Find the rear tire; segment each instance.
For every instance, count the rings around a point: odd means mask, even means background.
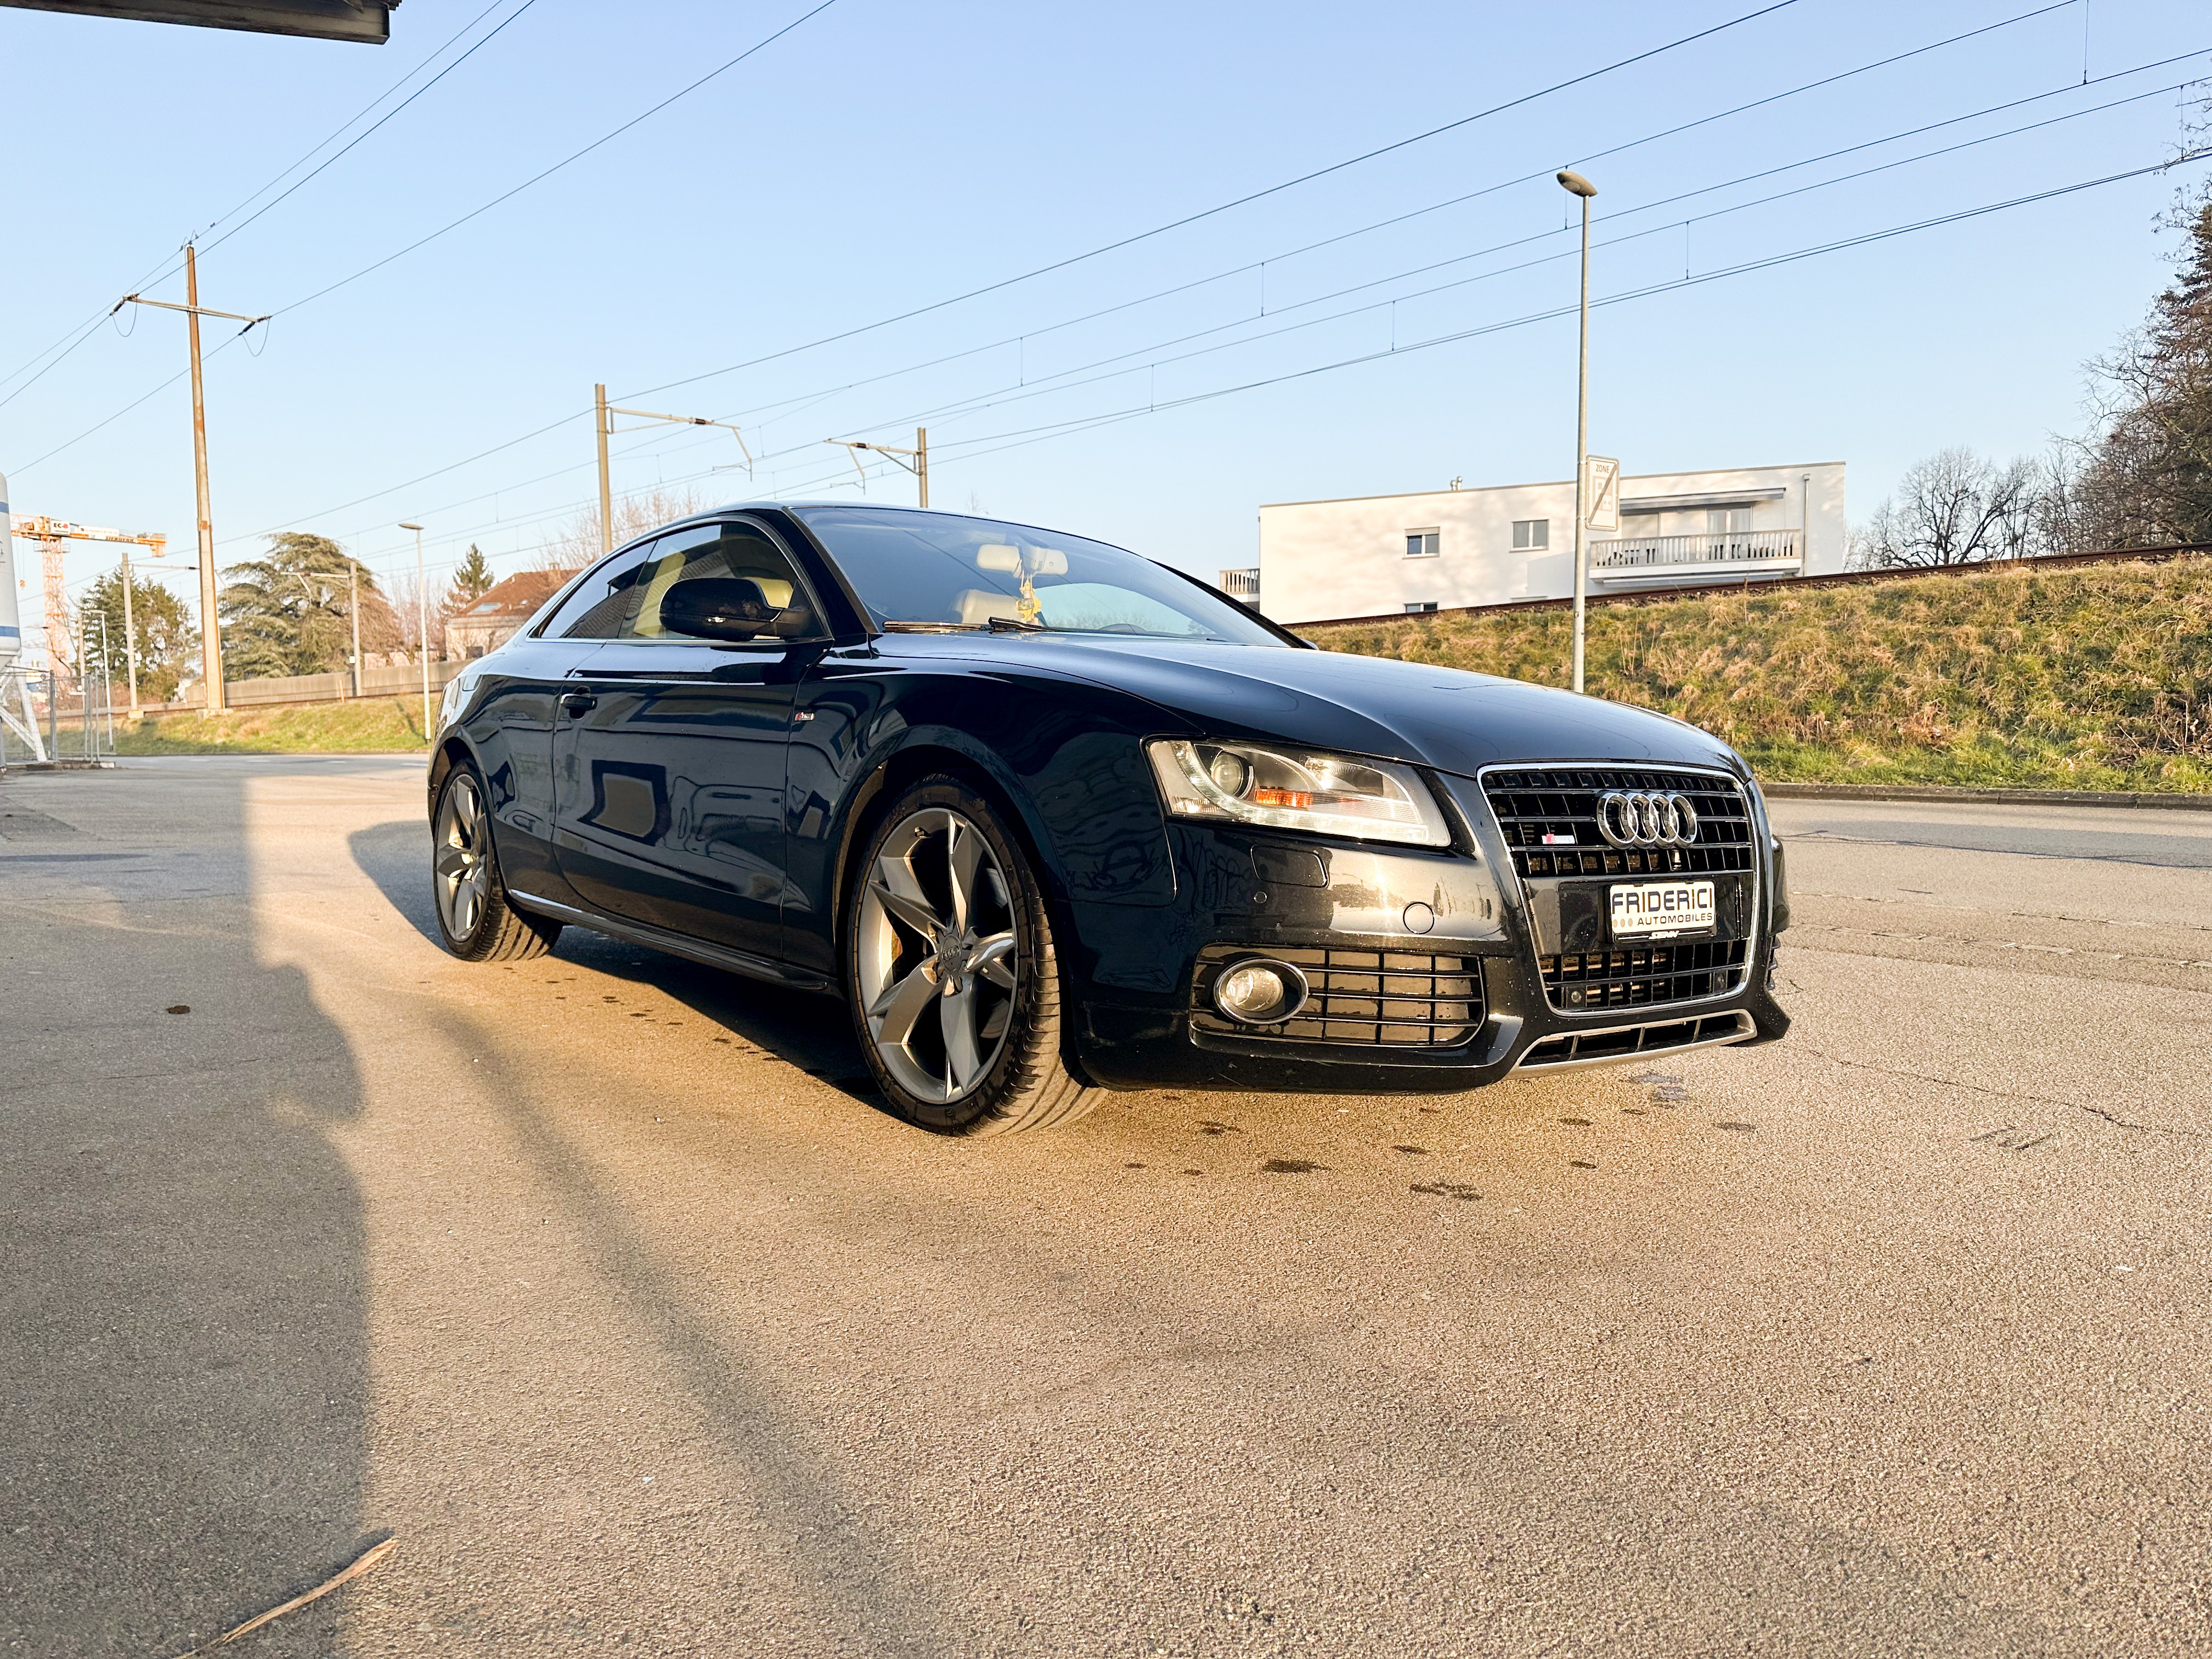
[[[1062,1002],[1054,941],[1042,891],[1030,861],[983,797],[956,777],[930,776],[902,793],[866,837],[846,905],[842,950],[844,982],[857,1039],[879,1089],[902,1117],[935,1133],[980,1136],[1068,1123],[1092,1109],[1103,1092],[1079,1083],[1061,1063]]]
[[[433,878],[434,902],[441,942],[448,953],[470,962],[514,962],[544,956],[557,939],[562,924],[524,915],[508,902],[499,872],[490,818],[482,781],[472,764],[464,760],[453,767],[441,790],[434,819]]]

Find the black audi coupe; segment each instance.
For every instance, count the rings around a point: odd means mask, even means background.
[[[1023,525],[847,502],[732,506],[672,525],[604,558],[448,687],[428,775],[437,919],[448,950],[471,961],[536,956],[569,923],[776,984],[841,996],[883,1095],[912,1122],[941,1133],[985,1133],[1069,1121],[1108,1090],[1158,1086],[1345,1092],[1462,1091],[1506,1077],[1776,1040],[1790,1023],[1773,997],[1774,939],[1788,921],[1781,849],[1746,763],[1717,738],[1668,716],[1494,677],[1319,650],[1195,579],[1112,545]]]

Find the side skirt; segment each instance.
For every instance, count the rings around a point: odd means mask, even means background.
[[[841,996],[836,984],[828,976],[722,946],[711,945],[643,923],[614,918],[595,912],[507,888],[506,896],[514,904],[549,919],[595,931],[641,946],[791,989]]]

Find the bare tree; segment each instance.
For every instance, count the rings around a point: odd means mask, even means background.
[[[2026,456],[2002,464],[1978,456],[1970,448],[1954,445],[1917,463],[1900,478],[1896,492],[1880,505],[1870,521],[1853,536],[1852,561],[1863,568],[1936,567],[2026,556],[2045,550],[2045,500],[2049,477],[2045,464]]]
[[[2154,299],[2143,325],[2088,367],[2092,433],[2070,445],[2064,544],[2085,550],[2212,541],[2212,185],[2199,182],[2185,188],[2160,222],[2179,235],[2175,279]],[[2212,151],[2212,94],[2195,100],[2176,161],[2194,158]]]
[[[432,660],[443,660],[447,655],[446,632],[446,585],[434,576],[428,578],[427,587],[411,571],[401,574],[391,580],[391,605],[397,625],[395,636],[386,653],[398,663],[413,663],[420,660],[422,638],[421,600],[427,599],[428,639]]]
[[[693,489],[675,492],[659,487],[617,498],[614,504],[612,545],[619,546],[665,524],[700,511],[704,504]],[[544,542],[537,552],[536,568],[572,573],[598,560],[601,550],[599,511],[595,504],[583,509]]]

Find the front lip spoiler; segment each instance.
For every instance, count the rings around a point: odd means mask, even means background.
[[[1676,1055],[1705,1048],[1735,1045],[1753,1040],[1758,1035],[1756,1021],[1747,1010],[1741,1009],[1678,1019],[1657,1020],[1631,1024],[1559,1032],[1534,1042],[1512,1068],[1516,1072],[1545,1073],[1595,1068]],[[1577,1051],[1584,1041],[1631,1032],[1639,1034],[1637,1046],[1626,1051],[1581,1057]],[[1644,1033],[1691,1024],[1695,1033],[1692,1041],[1644,1047]],[[1559,1041],[1568,1043],[1568,1058],[1558,1060],[1530,1059],[1538,1048]],[[1703,1028],[1725,1023],[1725,1028],[1708,1036]]]

